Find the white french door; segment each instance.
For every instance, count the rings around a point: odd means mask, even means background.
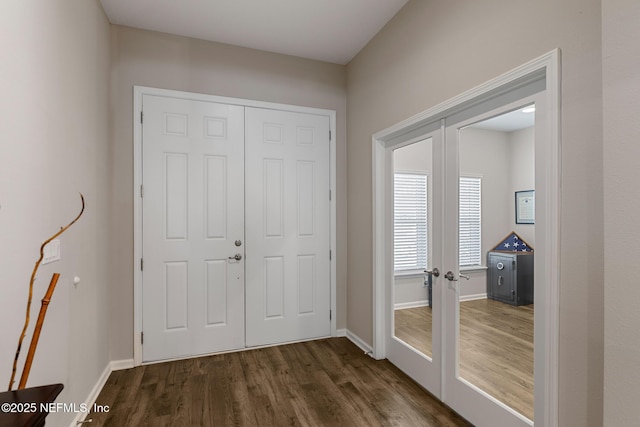
[[[167,94],[142,94],[140,101],[144,122],[141,127],[141,254],[141,362],[157,361],[257,346],[329,336],[331,332],[331,284],[330,119],[327,115],[260,108],[209,101],[206,96],[195,99],[161,90]]]
[[[374,301],[374,357],[378,359],[388,357],[430,391],[475,425],[497,427],[533,425],[533,414],[537,426],[558,426],[558,419],[559,261],[560,118],[559,51],[555,50],[464,93],[373,135],[373,145]],[[535,190],[535,230],[529,230],[535,241],[534,300],[533,327],[528,329],[527,337],[515,337],[530,344],[526,353],[516,354],[510,345],[498,344],[496,353],[484,357],[492,363],[492,368],[475,370],[490,376],[476,377],[468,374],[469,361],[483,360],[479,348],[499,341],[468,326],[479,317],[471,315],[466,299],[479,299],[484,297],[476,287],[475,295],[463,291],[483,269],[482,265],[474,272],[460,271],[459,258],[459,185],[461,172],[471,181],[479,177],[464,166],[460,154],[461,131],[467,126],[535,103],[534,145],[527,155],[534,180],[518,190]],[[409,348],[423,345],[402,336],[395,322],[398,307],[394,297],[399,291],[394,266],[393,160],[398,150],[422,138],[436,139],[437,124],[441,124],[442,153],[440,175],[434,164],[431,182],[442,181],[442,205],[431,216],[431,253],[441,253],[441,263],[433,262],[428,269],[438,268],[440,276],[433,279],[433,304],[441,304],[440,308],[433,307],[433,355],[428,358]],[[505,205],[524,182],[519,174],[504,174],[512,165],[512,153],[521,150],[505,144],[501,162],[491,156],[495,150],[466,151],[466,160],[491,166],[493,183],[508,189],[501,191],[501,204],[507,208],[496,209],[491,203],[482,207],[482,218],[490,217],[503,225],[493,229],[491,239],[482,242],[481,256],[485,256],[516,223],[513,206]],[[505,331],[514,330],[508,322],[513,318],[503,314],[501,321],[477,324],[495,335],[509,335]],[[497,373],[507,378],[512,386],[528,389],[527,404],[516,408],[524,399],[511,399],[516,393],[507,390],[492,376]],[[524,371],[517,365],[528,358],[531,377],[524,382],[520,376]],[[501,143],[501,138],[489,137],[486,147]],[[485,177],[480,176],[483,201],[485,196]],[[507,357],[509,363],[495,362],[499,357]],[[483,339],[465,340],[470,335]],[[465,252],[465,259],[472,257],[472,252]]]
[[[445,130],[444,189],[445,193],[444,204],[442,252],[443,256],[442,270],[445,274],[440,283],[443,294],[443,326],[442,351],[445,362],[442,371],[443,391],[442,400],[476,425],[502,427],[524,427],[533,425],[532,417],[534,411],[532,397],[508,396],[502,391],[512,388],[512,383],[518,383],[532,394],[534,385],[525,380],[521,371],[533,370],[533,346],[529,347],[525,340],[515,339],[497,328],[491,329],[505,320],[487,312],[463,315],[464,289],[470,276],[460,272],[460,210],[460,177],[469,171],[486,170],[505,166],[504,162],[492,159],[508,159],[512,143],[507,139],[503,145],[496,144],[494,140],[505,132],[486,133],[482,128],[472,137],[465,131],[481,122],[518,111],[534,102],[537,97],[529,97],[460,121],[450,120]],[[495,181],[486,176],[482,192],[486,198],[498,194],[511,201],[511,189],[496,188]],[[468,343],[476,339],[467,332],[463,333],[463,326],[468,330],[470,321],[479,326],[477,331],[492,330],[476,342],[477,347],[472,348]],[[498,212],[485,202],[485,206],[491,208],[483,212],[483,228],[489,229],[490,215],[499,216],[510,204],[500,204],[501,208]],[[515,358],[523,358],[514,372],[504,373],[511,368],[499,362]],[[504,235],[516,226],[511,218],[499,225],[506,228]],[[499,180],[506,181],[510,179],[505,171],[501,171]],[[483,249],[481,263],[485,265],[488,246]],[[534,165],[533,150],[526,160]],[[481,358],[493,358],[496,363],[485,363]],[[511,405],[500,399],[513,401]],[[513,349],[519,352],[510,354]],[[490,365],[495,372],[486,367]]]
[[[428,304],[407,305],[400,301],[407,288],[418,285],[422,277],[406,276],[396,267],[387,287],[386,357],[426,389],[475,424],[482,426],[509,427],[523,427],[533,425],[529,419],[494,396],[495,388],[483,389],[482,384],[474,384],[473,375],[466,379],[461,371],[461,359],[468,355],[476,369],[483,369],[485,365],[473,358],[484,357],[484,350],[472,349],[473,355],[463,354],[462,340],[470,338],[461,334],[461,304],[469,276],[460,272],[460,176],[471,171],[477,172],[495,166],[480,163],[489,158],[499,156],[507,158],[504,153],[509,149],[507,145],[500,145],[500,152],[490,152],[494,145],[483,146],[482,141],[464,145],[474,150],[467,149],[463,157],[461,147],[461,130],[486,118],[497,116],[503,112],[532,101],[522,100],[515,103],[438,129],[393,147],[392,154],[387,157],[387,182],[393,182],[399,173],[425,173],[427,177],[427,263],[424,275],[423,299],[430,281],[432,294],[427,298]],[[389,199],[388,216],[393,218],[392,237],[396,251],[404,255],[402,227],[398,225],[406,211],[406,203],[394,193],[407,191],[395,185],[389,185],[387,190]],[[479,377],[499,385],[504,376],[483,372]],[[505,200],[509,193],[500,189],[485,189],[491,200],[498,194]],[[487,320],[488,316],[466,320],[477,323],[488,322],[486,326],[499,320]],[[497,215],[503,213],[485,212],[484,215]],[[512,224],[507,221],[501,227],[508,227]],[[487,353],[486,357],[501,357]],[[497,353],[504,349],[493,349]],[[480,155],[484,149],[486,156]],[[533,349],[529,358],[533,359]],[[532,404],[528,409],[533,412]]]
[[[426,264],[416,271],[411,265],[409,272],[394,268],[393,286],[387,287],[387,358],[437,397],[441,397],[442,343],[442,289],[439,269],[442,264],[442,231],[444,194],[443,189],[443,168],[444,150],[442,133],[437,123],[433,126],[438,130],[427,134],[414,141],[395,147],[387,169],[392,175],[388,179],[395,181],[399,174],[425,177],[426,231]],[[400,224],[407,220],[407,226],[398,225],[397,234],[402,233],[401,228],[406,228],[410,237],[394,234],[393,240],[399,242],[396,246],[396,251],[409,252],[409,257],[415,256],[410,249],[404,249],[403,242],[412,238],[411,233],[417,227],[413,221],[417,213],[399,193],[416,191],[412,189],[405,190],[396,184],[390,187],[390,200],[394,200],[393,209],[394,223]],[[403,301],[418,299],[418,304],[408,304]]]

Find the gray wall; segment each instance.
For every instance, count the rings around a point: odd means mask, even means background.
[[[640,272],[636,248],[640,237],[640,224],[637,213],[640,209],[639,161],[640,157],[640,122],[637,117],[640,110],[640,33],[640,3],[636,0],[602,0],[603,26],[604,149],[600,154],[604,156],[605,277],[604,284],[600,284],[605,290],[604,426],[610,427],[638,425],[638,397],[640,393],[640,338],[640,311],[637,306],[640,299],[640,287],[638,283]],[[591,138],[598,139],[600,135],[594,134]]]
[[[2,63],[0,67],[0,222],[0,335],[0,386],[4,391],[8,384],[19,335],[24,323],[29,279],[42,242],[77,215],[80,208],[79,191],[86,197],[86,211],[81,220],[61,236],[62,260],[40,268],[34,288],[30,325],[22,349],[17,378],[19,379],[43,296],[53,273],[58,272],[61,276],[50,303],[27,386],[61,382],[65,387],[57,401],[83,403],[109,362],[108,293],[112,275],[107,263],[112,253],[107,243],[110,230],[108,215],[110,200],[109,177],[112,173],[109,146],[109,25],[98,1],[47,0],[21,0],[2,3],[0,16]],[[49,415],[47,426],[68,426],[76,414],[63,412]],[[74,275],[82,279],[77,286],[73,286]]]
[[[112,155],[116,172],[112,178],[114,202],[110,210],[112,223],[111,244],[115,248],[111,268],[115,275],[110,295],[112,359],[129,359],[133,357],[133,132],[132,126],[133,86],[137,85],[336,110],[337,114],[337,302],[337,328],[346,328],[346,89],[346,71],[344,66],[325,63],[160,33],[112,25],[112,84],[113,128]]]
[[[372,248],[372,170],[371,135],[387,127],[438,104],[556,48],[562,49],[562,172],[560,282],[559,415],[561,425],[598,426],[602,421],[603,350],[603,237],[602,143],[598,135],[602,134],[601,3],[595,0],[568,1],[506,2],[497,0],[448,2],[411,0],[347,67],[348,75],[348,241],[359,241],[357,248],[349,245],[348,263],[359,267],[348,269],[348,329],[368,343],[372,343],[373,319],[372,252],[361,248]]]

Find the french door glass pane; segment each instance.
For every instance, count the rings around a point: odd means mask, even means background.
[[[493,248],[514,232],[533,246],[534,225],[515,224],[515,191],[534,190],[534,116],[519,127],[505,128],[514,116],[526,114],[519,110],[461,129],[459,135],[459,169],[460,177],[459,228],[460,258],[459,307],[458,376],[476,386],[528,418],[533,420],[533,258],[533,254],[520,255],[516,252],[501,253],[499,261],[492,261]],[[475,184],[481,186],[479,205],[470,196]],[[520,286],[531,286],[531,299],[525,298]],[[480,242],[474,246],[474,239]]]
[[[394,337],[428,357],[432,357],[432,308],[431,287],[424,271],[431,266],[430,245],[431,245],[432,203],[432,139],[430,138],[394,150],[394,269],[395,273],[394,288]]]

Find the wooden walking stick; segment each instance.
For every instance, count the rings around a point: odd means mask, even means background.
[[[59,273],[54,273],[48,288],[43,299],[31,341],[20,380],[18,389],[24,389],[28,378],[41,331],[48,306],[57,283],[60,275]]]
[[[81,211],[76,218],[63,228],[44,242],[40,248],[40,256],[36,263],[30,279],[28,300],[27,301],[25,323],[22,330],[12,368],[12,372],[9,384],[8,391],[12,390],[16,372],[17,364],[21,350],[22,343],[29,325],[31,304],[33,293],[33,286],[36,278],[36,274],[44,256],[44,249],[46,245],[59,236],[78,220],[84,212],[85,206],[84,196],[80,193],[82,205]]]

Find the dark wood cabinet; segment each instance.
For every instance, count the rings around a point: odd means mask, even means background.
[[[43,386],[33,387],[17,390],[8,391],[0,393],[0,404],[2,404],[2,409],[0,412],[0,426],[23,427],[41,427],[45,425],[45,419],[49,412],[45,410],[54,401],[63,388],[63,384],[52,384]]]
[[[490,251],[487,256],[487,264],[488,268],[487,279],[487,296],[491,299],[518,306],[523,305],[532,304],[534,300],[534,254],[530,252],[506,252]]]

